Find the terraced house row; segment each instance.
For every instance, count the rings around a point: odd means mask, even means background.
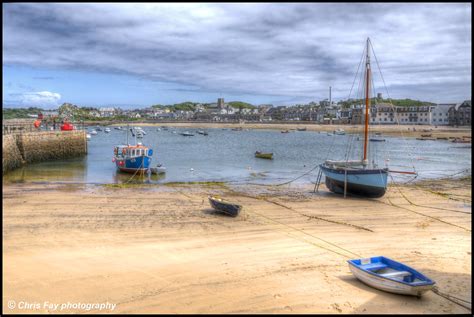
[[[434,106],[404,107],[396,107],[389,104],[377,104],[371,108],[371,123],[376,124],[410,124],[433,125],[447,125],[454,126],[471,125],[471,100],[467,100],[458,104],[438,104]],[[362,117],[360,121],[364,121]]]

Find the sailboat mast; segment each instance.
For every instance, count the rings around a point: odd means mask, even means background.
[[[369,96],[370,88],[370,66],[369,45],[369,38],[367,39],[366,56],[366,97],[365,119],[364,146],[364,151],[363,162],[367,162],[368,135],[369,116],[370,100]]]

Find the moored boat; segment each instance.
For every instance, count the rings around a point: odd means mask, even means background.
[[[86,135],[86,139],[89,140],[91,139],[91,134],[87,133]]]
[[[180,135],[185,136],[193,136],[195,135],[187,131],[180,133]]]
[[[205,131],[200,130],[196,132],[198,133],[198,134],[207,136],[209,134]]]
[[[99,133],[95,130],[92,130],[90,133],[90,135],[96,135]]]
[[[305,126],[304,128],[297,128],[297,131],[306,131],[307,130]]]
[[[161,164],[159,164],[155,167],[151,167],[150,170],[152,174],[162,174],[166,173],[166,168]]]
[[[471,143],[471,140],[469,139],[465,139],[457,138],[452,141],[454,143]]]
[[[327,188],[334,193],[342,194],[346,193],[373,198],[381,197],[386,193],[387,184],[388,168],[367,168],[367,164],[362,161],[333,161],[327,160],[325,163],[320,165],[320,167],[325,176],[325,183]]]
[[[385,138],[379,137],[373,137],[368,140],[371,142],[385,142],[386,140]]]
[[[340,128],[338,130],[337,128],[334,132],[335,135],[344,135],[346,134],[344,130]]]
[[[385,291],[398,294],[420,296],[433,288],[435,282],[416,270],[404,264],[382,256],[368,258],[348,260],[349,267],[354,276],[366,284],[375,288]]]
[[[370,58],[370,39],[367,39],[365,54],[364,84],[359,86],[364,86],[365,94],[365,109],[363,145],[362,158],[355,160],[346,159],[341,161],[327,160],[319,166],[321,173],[324,174],[326,187],[332,192],[345,195],[350,194],[374,198],[381,197],[386,193],[389,169],[378,167],[374,159],[369,159],[369,146],[370,98],[371,69]],[[407,171],[391,171],[389,172],[408,174],[416,174],[415,172]],[[348,150],[352,147],[348,145]],[[380,139],[373,139],[378,141]]]
[[[114,161],[118,170],[122,172],[132,173],[139,172],[145,173],[150,166],[153,150],[145,146],[140,143],[136,145],[119,145],[114,148]]]
[[[111,132],[110,128],[105,128],[104,131],[106,133],[110,133]]]
[[[281,130],[281,133],[289,133],[289,130]]]
[[[234,217],[238,216],[238,215],[242,208],[242,206],[234,203],[229,202],[217,197],[211,196],[209,196],[208,199],[210,203],[211,206],[215,209],[219,211]]]
[[[255,152],[255,157],[258,158],[267,159],[271,159],[269,160],[273,159],[273,153],[265,153],[258,151]]]

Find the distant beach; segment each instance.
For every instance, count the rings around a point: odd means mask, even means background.
[[[304,123],[257,123],[251,122],[241,123],[234,123],[194,122],[190,121],[188,122],[156,122],[152,123],[148,122],[135,122],[129,123],[132,126],[162,126],[201,129],[206,128],[225,128],[229,129],[237,127],[241,127],[245,129],[262,129],[285,130],[295,130],[299,128],[305,128],[310,131],[332,132],[337,129],[343,129],[347,133],[359,133],[363,132],[363,125],[349,125],[345,124],[331,125]],[[370,131],[375,133],[379,132],[388,135],[403,137],[422,137],[422,135],[431,134],[433,138],[450,138],[461,138],[465,136],[471,137],[472,130],[470,126],[457,127],[447,126],[415,125],[370,125]],[[126,126],[127,123],[107,122],[105,124],[114,126]],[[104,124],[99,122],[90,123],[92,126]]]

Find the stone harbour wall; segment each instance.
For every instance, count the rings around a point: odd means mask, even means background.
[[[51,131],[33,132],[14,135],[3,135],[3,174],[24,164],[46,161],[63,159],[81,156],[87,154],[87,146],[86,131],[74,130],[76,131]]]
[[[8,171],[15,169],[19,167],[23,164],[23,159],[20,152],[17,144],[16,135],[3,135],[2,153],[3,175]]]

